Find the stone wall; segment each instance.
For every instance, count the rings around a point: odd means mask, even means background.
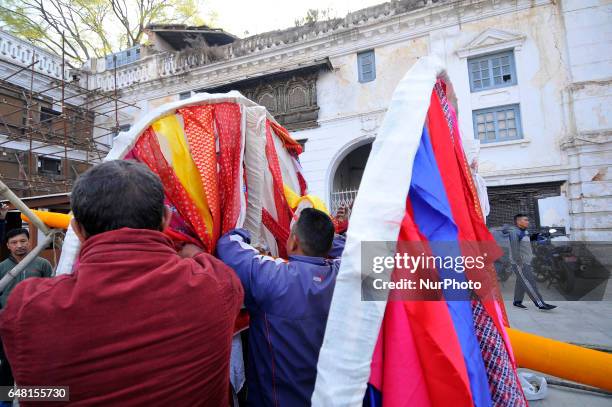
[[[612,4],[604,0],[563,0],[559,6],[563,13],[571,81],[566,88],[567,114],[570,130],[563,146],[571,162],[570,186],[569,190],[572,227],[575,231],[578,239],[612,241],[612,62]]]

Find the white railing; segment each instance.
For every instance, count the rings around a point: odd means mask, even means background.
[[[134,63],[127,66],[118,68],[116,74],[117,89],[125,88],[134,84],[148,81],[157,77],[155,74],[156,70],[156,59],[153,57],[140,62]],[[110,91],[115,89],[115,71],[111,69],[99,74],[92,75],[89,79],[90,83],[88,85],[89,89],[100,89],[104,91]]]
[[[357,194],[357,189],[350,188],[348,189],[333,191],[331,194],[331,211],[334,215],[340,207],[344,207],[350,210]]]
[[[216,47],[197,48],[192,50],[174,51],[166,51],[144,57],[137,61],[117,68],[116,74],[117,78],[116,85],[118,89],[125,88],[137,83],[175,76],[216,62],[227,61],[268,50],[286,47],[292,44],[298,44],[306,50],[309,40],[318,40],[324,37],[333,38],[333,32],[340,30],[348,33],[352,27],[370,24],[380,19],[384,19],[396,13],[403,13],[419,7],[425,7],[425,2],[421,5],[404,4],[400,3],[387,3],[351,13],[344,18],[338,18],[297,27],[262,34],[243,39],[239,39],[232,43]],[[104,91],[112,91],[115,87],[115,71],[104,66],[104,70],[97,70],[90,76],[89,89],[98,88]],[[292,50],[292,55],[299,55],[299,51]],[[226,65],[219,69],[227,69]]]
[[[0,30],[0,60],[8,61],[23,67],[29,67],[34,61],[34,71],[51,76],[58,79],[62,78],[62,62],[61,57],[46,51],[12,35]],[[64,79],[68,79],[69,77],[67,64],[64,70]]]

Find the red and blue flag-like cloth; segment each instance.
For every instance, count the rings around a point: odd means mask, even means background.
[[[394,300],[391,293],[373,356],[370,384],[366,393],[365,406],[518,406],[527,405],[518,380],[510,346],[505,338],[504,327],[505,323],[500,304],[492,293],[484,296],[472,291],[445,289],[438,301],[408,301]],[[401,226],[398,242],[419,242],[432,254],[442,256],[459,256],[471,251],[469,246],[459,242],[493,242],[479,209],[478,198],[461,144],[455,111],[447,99],[445,82],[438,80],[431,94],[431,100],[420,142],[413,164],[412,178],[406,204],[406,213]],[[451,269],[438,268],[438,279],[452,279],[461,282],[471,277],[469,273],[458,273]],[[494,290],[496,286],[490,281],[484,281],[484,290]]]

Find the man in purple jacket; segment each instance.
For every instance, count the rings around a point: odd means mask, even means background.
[[[287,244],[288,261],[261,255],[256,249],[249,245],[250,237],[246,230],[236,229],[221,237],[217,244],[217,252],[220,259],[235,270],[242,283],[245,293],[245,305],[250,314],[249,345],[247,367],[248,404],[255,406],[309,406],[315,383],[317,362],[324,335],[327,319],[340,261],[327,259],[330,251],[339,257],[345,242],[341,237],[334,238],[334,228],[330,217],[322,211],[308,208],[302,211],[299,218],[292,228]]]

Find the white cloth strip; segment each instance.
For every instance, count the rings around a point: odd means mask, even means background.
[[[353,208],[345,247],[332,301],[324,339],[318,362],[318,372],[312,400],[312,406],[361,406],[370,373],[370,363],[384,313],[386,301],[366,302],[361,300],[361,289],[362,275],[360,245],[365,241],[397,241],[411,179],[413,161],[419,146],[432,91],[437,77],[443,70],[441,61],[434,57],[423,57],[417,61],[401,81],[394,92],[387,114],[372,148]],[[389,253],[376,253],[382,256],[394,255],[394,246]]]

